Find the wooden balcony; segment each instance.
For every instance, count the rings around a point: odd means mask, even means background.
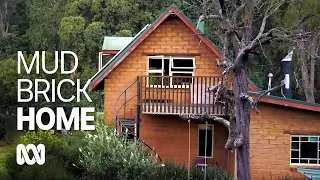
[[[203,114],[205,113],[215,115],[226,115],[228,111],[228,107],[225,107],[223,104],[219,103],[214,104],[214,93],[209,93],[208,88],[218,83],[221,79],[220,77],[206,76],[140,76],[139,79],[139,93],[141,108],[141,112],[144,114],[160,114],[169,115],[192,114]]]

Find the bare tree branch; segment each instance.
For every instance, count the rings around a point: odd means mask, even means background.
[[[276,90],[280,88],[284,85],[284,81],[282,80],[280,84],[274,87],[264,91],[260,92],[261,93],[259,97],[258,97],[255,101],[253,97],[247,94],[242,93],[240,96],[241,99],[243,100],[247,100],[249,103],[252,109],[258,114],[259,112],[259,110],[257,106],[261,99],[263,97],[268,94],[268,93]]]

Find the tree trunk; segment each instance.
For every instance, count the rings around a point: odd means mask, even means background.
[[[4,4],[0,4],[0,33],[1,37],[3,37],[7,35],[9,28],[9,21],[7,20],[8,12],[8,1],[6,0],[2,3]]]
[[[234,110],[236,118],[236,126],[239,134],[242,134],[244,138],[244,143],[242,147],[237,148],[237,158],[236,156],[237,162],[237,180],[250,180],[250,171],[249,152],[250,148],[249,144],[249,136],[250,114],[250,109],[248,101],[241,100],[240,96],[241,92],[247,94],[248,90],[247,73],[247,64],[248,56],[246,55],[243,60],[243,66],[239,67],[234,73],[233,86],[235,101],[235,108]]]
[[[298,48],[297,52],[298,56],[298,61],[301,67],[301,73],[302,81],[302,85],[306,101],[309,102],[315,102],[314,93],[314,68],[315,64],[314,59],[311,58],[310,67],[310,74],[309,71],[308,63],[309,55],[307,54],[307,50],[308,46],[306,45],[307,39],[302,38],[298,43]],[[305,32],[305,28],[302,26],[301,25],[300,30],[303,32]]]

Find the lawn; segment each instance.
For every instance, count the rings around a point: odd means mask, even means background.
[[[0,140],[0,179],[6,179],[7,174],[6,170],[4,166],[4,159],[7,153],[13,148],[17,145],[17,143],[19,136],[23,134],[23,131],[17,131],[16,128],[16,117],[12,116],[8,116],[1,114],[0,115],[1,120],[5,120],[7,125],[7,134],[5,139],[4,140]]]

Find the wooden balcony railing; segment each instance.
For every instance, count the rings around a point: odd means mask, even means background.
[[[214,104],[214,94],[208,92],[208,88],[218,83],[221,79],[220,77],[206,76],[141,76],[139,82],[140,86],[139,89],[141,108],[141,112],[144,114],[166,114],[170,115],[189,114],[204,114],[204,113],[216,115],[226,115],[228,111],[228,107],[225,107],[222,103],[218,103]]]

